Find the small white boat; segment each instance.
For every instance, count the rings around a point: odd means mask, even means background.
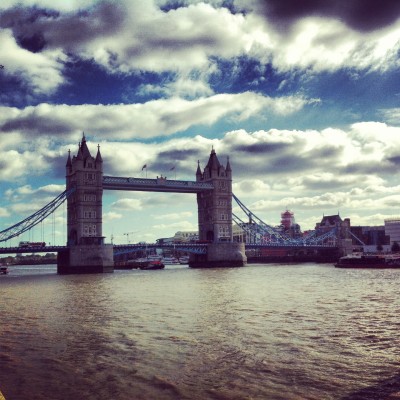
[[[174,265],[179,264],[179,260],[175,257],[164,257],[162,260],[163,264],[166,265]]]

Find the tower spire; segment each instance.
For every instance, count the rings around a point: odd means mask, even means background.
[[[97,163],[95,164],[101,163],[103,162],[102,157],[100,151],[100,146],[98,143],[98,149],[95,161]]]

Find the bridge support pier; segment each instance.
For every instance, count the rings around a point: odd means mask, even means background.
[[[75,274],[98,273],[111,273],[114,271],[113,250],[113,244],[103,244],[101,245],[78,245],[72,246],[58,253],[57,262],[57,270],[58,274]]]
[[[245,243],[210,243],[207,247],[207,254],[191,254],[189,260],[189,267],[194,268],[214,268],[237,267],[245,266],[247,262],[247,258],[245,254]]]

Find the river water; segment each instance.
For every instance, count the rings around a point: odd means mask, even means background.
[[[324,399],[362,400],[400,398],[400,296],[400,270],[350,270],[336,269],[330,264],[309,264],[294,265],[249,265],[243,268],[221,269],[190,269],[186,266],[170,266],[158,271],[116,271],[112,274],[57,276],[54,266],[28,267],[10,267],[10,274],[0,277],[0,390],[7,400],[76,400],[189,399],[269,399],[273,400]]]

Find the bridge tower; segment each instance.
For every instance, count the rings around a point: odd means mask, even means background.
[[[196,182],[203,182],[212,183],[214,190],[197,193],[198,213],[199,241],[208,243],[207,255],[192,255],[188,266],[201,268],[208,267],[233,267],[246,265],[247,260],[245,254],[245,250],[244,243],[233,242],[232,225],[232,170],[230,165],[229,158],[225,167],[219,162],[216,152],[212,149],[208,162],[202,173],[199,162],[196,173]]]
[[[82,273],[113,272],[113,246],[104,244],[104,238],[102,234],[102,206],[103,184],[103,162],[99,146],[96,157],[92,156],[87,145],[85,136],[83,133],[82,141],[79,145],[77,155],[71,158],[69,151],[66,167],[66,190],[74,189],[73,193],[67,198],[67,250],[58,254],[58,273],[64,274],[69,273]]]

